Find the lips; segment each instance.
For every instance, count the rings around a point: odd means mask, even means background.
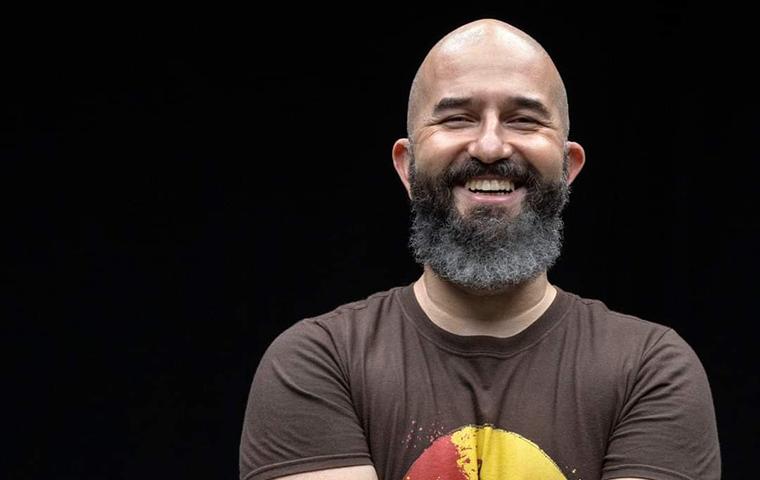
[[[496,179],[472,179],[467,181],[464,186],[465,188],[474,193],[481,193],[504,194],[513,192],[515,189],[515,185],[512,180],[505,178],[498,178]]]
[[[474,193],[502,194],[511,192],[523,187],[539,183],[538,175],[522,162],[513,160],[504,160],[490,164],[485,164],[475,159],[471,159],[461,164],[454,164],[444,175],[443,182],[451,187],[460,186]]]
[[[455,186],[452,192],[459,205],[465,207],[465,209],[482,205],[489,205],[515,208],[519,208],[528,193],[526,187],[519,187],[512,191],[482,191],[476,190],[474,191],[463,186]]]

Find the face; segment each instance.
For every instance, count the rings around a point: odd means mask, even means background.
[[[556,83],[558,79],[551,63],[528,46],[521,49],[511,44],[509,50],[487,43],[479,46],[453,47],[430,60],[421,78],[422,85],[417,119],[414,123],[410,145],[418,172],[434,177],[462,166],[474,158],[484,165],[490,165],[506,159],[548,181],[559,181],[562,175],[563,154],[566,149],[564,127],[558,103]],[[490,206],[501,209],[505,215],[514,217],[521,211],[527,193],[524,187],[513,179],[484,174],[454,186],[453,192],[456,207],[462,215],[479,206]]]
[[[546,270],[559,256],[562,225],[560,213],[567,199],[568,186],[583,164],[583,152],[579,145],[565,141],[565,128],[558,105],[556,75],[553,65],[530,48],[521,49],[511,45],[507,52],[497,46],[485,44],[460,51],[454,49],[433,58],[422,73],[418,111],[409,140],[403,138],[393,147],[396,166],[410,193],[414,218],[411,243],[417,260],[432,267],[439,276],[476,290],[495,290],[527,280]]]

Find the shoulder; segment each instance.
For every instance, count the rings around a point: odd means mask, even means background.
[[[299,320],[280,334],[269,347],[270,351],[317,348],[341,349],[347,345],[355,345],[379,330],[381,326],[388,328],[390,324],[400,321],[403,309],[401,297],[403,293],[410,286],[399,286],[388,290],[374,293],[363,299],[343,304],[328,312]]]
[[[301,323],[314,323],[323,325],[329,328],[334,324],[344,322],[355,322],[368,321],[395,306],[397,308],[401,301],[400,296],[404,290],[410,288],[410,286],[399,286],[387,290],[374,293],[363,299],[351,302],[341,305],[330,311],[317,316],[302,320]]]
[[[597,389],[603,385],[611,387],[609,400],[621,411],[636,403],[641,395],[637,392],[650,390],[660,385],[678,386],[678,391],[702,397],[709,389],[702,364],[691,346],[671,327],[612,310],[599,300],[582,298],[573,294],[563,293],[573,300],[567,311],[564,341],[565,348],[573,352],[588,382],[596,388],[598,394],[605,396]]]
[[[661,369],[665,365],[677,370],[686,367],[698,372],[701,368],[698,358],[688,343],[670,326],[612,310],[599,300],[584,298],[564,291],[562,294],[570,298],[564,322],[566,347],[578,353],[578,358],[582,359],[586,369],[597,377],[618,381],[621,375],[633,381],[649,369]]]
[[[601,300],[590,298],[585,298],[562,290],[562,294],[570,298],[570,306],[567,310],[568,320],[576,328],[586,335],[592,336],[601,342],[619,344],[624,340],[626,345],[632,346],[636,344],[639,348],[648,349],[669,335],[675,335],[671,327],[633,315],[612,310]]]

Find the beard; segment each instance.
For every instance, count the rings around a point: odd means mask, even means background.
[[[496,293],[508,287],[533,279],[550,268],[559,256],[561,249],[563,224],[561,213],[569,198],[567,153],[563,159],[563,174],[560,182],[544,180],[537,171],[524,162],[507,159],[491,164],[485,164],[473,158],[461,165],[452,167],[436,177],[428,176],[418,171],[412,157],[410,167],[410,179],[412,220],[410,246],[416,261],[431,268],[440,277],[456,285],[485,294]],[[519,213],[511,217],[505,209],[496,205],[483,205],[472,208],[461,215],[455,204],[452,188],[480,175],[495,175],[509,178],[517,185],[527,189]]]

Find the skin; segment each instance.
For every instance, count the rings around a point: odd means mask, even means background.
[[[408,136],[395,142],[392,152],[394,167],[409,194],[409,170],[412,152],[419,171],[431,175],[439,175],[452,164],[474,157],[483,162],[492,162],[509,157],[528,163],[547,179],[561,180],[563,151],[568,155],[568,183],[573,182],[583,166],[586,157],[579,143],[567,141],[568,123],[564,86],[550,58],[537,42],[513,27],[495,20],[480,20],[461,27],[443,38],[426,56],[414,81],[409,103]],[[528,326],[541,315],[556,292],[549,284],[545,273],[530,281],[487,295],[482,292],[465,290],[440,278],[426,266],[423,275],[415,285],[415,294],[432,321],[454,333],[465,335],[511,336]],[[371,465],[323,470],[282,477],[289,480],[377,480],[377,472]],[[471,207],[494,198],[480,198],[462,189],[455,189],[455,206],[465,216]],[[518,189],[511,200],[498,204],[506,217],[520,213],[523,197]],[[469,98],[468,104],[435,112],[435,106],[444,98]],[[544,113],[515,101],[520,97],[529,98],[544,106]]]
[[[280,477],[276,480],[378,480],[376,471],[374,467],[369,465],[364,466],[345,467],[318,471],[308,472]]]

